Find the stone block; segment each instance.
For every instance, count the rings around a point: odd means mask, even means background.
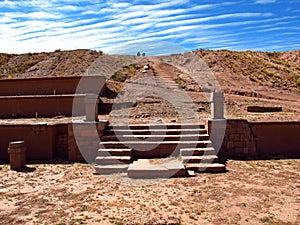
[[[85,98],[85,105],[86,121],[98,121],[98,109],[99,99],[98,95],[91,94],[87,94]]]
[[[10,168],[13,170],[20,170],[26,168],[26,149],[24,141],[13,141],[15,142],[10,142],[9,145],[8,152],[10,156]]]
[[[234,147],[237,148],[245,148],[246,146],[246,142],[244,141],[238,141],[234,142]]]
[[[233,141],[241,141],[241,134],[237,133],[233,133],[235,134],[230,134],[229,139]]]
[[[247,156],[248,154],[248,148],[236,148],[234,149],[236,154],[240,156],[244,155]]]
[[[234,142],[230,141],[227,143],[227,148],[229,149],[233,149],[234,145]]]
[[[211,106],[212,118],[215,119],[224,119],[224,93],[220,92],[213,92],[211,98]]]
[[[78,148],[74,149],[70,149],[72,150],[67,153],[69,153],[68,156],[68,160],[73,161],[78,161],[82,162],[80,161],[85,161]]]

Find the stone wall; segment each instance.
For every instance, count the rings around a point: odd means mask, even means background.
[[[106,76],[80,76],[76,77],[57,77],[35,78],[13,79],[0,79],[0,119],[9,118],[35,118],[36,116],[41,117],[52,117],[60,115],[69,116],[81,116],[85,115],[85,108],[84,104],[85,96],[93,94],[101,97],[106,90]],[[74,104],[79,105],[74,112],[73,108]]]
[[[68,156],[69,160],[74,161],[85,161],[90,163],[94,162],[97,155],[97,152],[99,148],[100,138],[103,134],[104,129],[107,124],[107,121],[100,121],[98,122],[76,122],[68,125]]]
[[[230,155],[232,157],[240,158],[244,158],[253,157],[257,155],[256,143],[256,139],[250,125],[247,120],[228,120],[226,128],[226,134],[224,138],[224,148],[228,150],[227,151],[226,154]]]
[[[84,101],[85,99],[85,95],[59,95],[45,96],[24,96],[0,97],[0,108],[1,106],[0,115],[0,119],[9,118],[35,118],[37,113],[37,117],[52,117],[61,115],[66,116],[81,116],[85,115],[85,105]],[[77,107],[77,111],[73,111],[73,104],[75,100],[79,104],[83,107]]]
[[[222,157],[234,159],[247,159],[270,158],[276,157],[281,158],[300,157],[300,122],[273,122],[257,123],[253,122],[251,123],[246,120],[234,119],[229,119],[227,120],[212,120],[208,122],[208,129],[214,146],[218,151],[218,155]]]
[[[80,122],[61,124],[55,124],[39,123],[33,124],[9,125],[0,125],[0,161],[8,162],[9,158],[7,149],[8,149],[9,142],[23,140],[27,149],[26,154],[27,160],[51,160],[55,158],[66,159],[64,160],[87,162],[91,163],[95,160],[99,146],[100,138],[103,134],[103,131],[107,123],[106,121],[100,121],[98,122]]]
[[[102,95],[106,89],[105,80],[106,82],[106,77],[102,76],[75,76],[71,77],[51,77],[29,78],[3,79],[0,80],[0,96],[10,96],[43,95],[51,95],[74,94],[81,94],[92,93]],[[78,86],[79,82],[81,84],[79,89]]]
[[[0,125],[0,161],[9,161],[9,156],[7,151],[9,142],[18,141],[25,141],[25,145],[27,149],[26,154],[26,158],[29,160],[51,160],[55,155],[55,144],[56,130],[55,126],[49,125],[42,123],[38,123],[34,124],[14,125]]]
[[[52,124],[40,123],[16,125],[7,124],[5,125],[0,125],[0,161],[7,161],[10,159],[7,151],[9,142],[24,140],[26,147],[26,158],[29,160],[50,160],[57,157],[74,161],[86,161],[91,163],[95,160],[99,146],[100,138],[108,121],[100,121],[98,122],[76,122],[68,124]],[[275,157],[284,158],[289,158],[300,157],[300,122],[257,123],[250,123],[245,120],[233,120],[208,121],[209,132],[217,150],[219,149],[218,155],[225,158],[253,159],[262,158],[271,158]]]
[[[54,157],[62,158],[67,159],[68,157],[68,124],[58,124],[56,127],[55,147],[55,150]]]
[[[233,158],[248,158],[256,156],[257,153],[256,148],[256,139],[253,133],[250,125],[247,120],[236,120],[231,119],[227,120],[212,120],[208,122],[209,132],[211,135],[214,146],[218,150],[218,155]]]
[[[300,157],[300,122],[262,122],[260,123],[250,123],[252,130],[254,134],[257,138],[256,142],[257,154],[263,158],[267,157],[271,155],[276,156],[283,158],[288,157],[288,158],[293,157]]]

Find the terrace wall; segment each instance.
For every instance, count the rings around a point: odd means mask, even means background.
[[[105,120],[98,122],[85,122],[70,124],[46,124],[40,123],[34,124],[12,125],[0,125],[0,160],[8,162],[9,157],[7,151],[9,142],[13,141],[24,140],[27,148],[26,156],[28,160],[50,160],[57,157],[68,159],[72,161],[89,161],[93,160],[97,152],[99,141],[99,136],[101,136],[107,123]],[[226,120],[226,132],[220,148],[219,155],[228,158],[250,159],[279,157],[280,158],[289,158],[300,157],[300,122],[261,123],[250,123],[245,120]],[[81,153],[82,150],[88,151],[87,157],[83,157]],[[211,120],[208,127],[211,129]],[[74,126],[76,126],[76,130],[74,135]]]
[[[52,117],[60,115],[67,116],[72,116],[72,111],[73,101],[76,97],[76,101],[83,107],[78,107],[75,113],[74,110],[73,116],[80,116],[85,115],[85,105],[84,103],[85,95],[51,95],[43,95],[41,96],[22,96],[4,97],[0,97],[0,108],[1,106],[0,114],[0,118],[4,119],[7,118],[35,118],[37,113],[38,117]]]
[[[106,125],[107,121],[100,121],[98,122],[84,122],[60,124],[53,124],[39,123],[33,124],[11,125],[0,125],[0,161],[8,162],[9,156],[7,151],[9,142],[15,141],[24,140],[27,149],[26,154],[26,158],[29,160],[50,160],[57,158],[67,159],[71,161],[88,161],[95,160],[98,148],[100,138]],[[86,151],[83,156],[80,151]]]
[[[51,126],[44,124],[34,124],[30,125],[0,125],[0,161],[8,161],[9,157],[7,150],[9,142],[15,141],[24,140],[27,148],[26,155],[27,160],[49,160],[54,158],[56,154],[56,131],[55,126]]]
[[[31,78],[9,79],[0,79],[0,96],[6,96],[39,95],[49,95],[76,94],[83,94],[90,93],[102,95],[105,90],[105,85],[106,77],[102,76],[78,76],[74,77],[51,77]],[[80,81],[80,88],[81,89],[77,88]]]
[[[40,117],[53,117],[58,115],[71,116],[81,116],[85,114],[84,98],[86,94],[95,94],[100,96],[106,91],[106,84],[105,86],[106,77],[102,76],[83,76],[81,77],[54,77],[22,79],[8,79],[0,80],[0,118],[35,118],[37,114]],[[75,98],[77,105],[81,106],[83,107],[77,107],[76,112],[72,112],[72,108]]]
[[[253,133],[256,138],[256,150],[258,155],[263,157],[273,155],[283,156],[287,157],[300,156],[300,122],[277,122],[269,123],[265,122],[263,123],[250,123],[251,128]]]
[[[219,136],[212,133],[212,123],[215,123],[214,128],[214,133],[218,133],[218,129],[220,131],[226,126],[224,134],[218,135],[223,138],[217,147],[219,150],[218,155],[228,158],[248,159],[259,158],[264,158],[281,157],[285,158],[290,157],[300,157],[300,122],[271,122],[257,123],[253,122],[251,123],[246,120],[242,120],[228,119],[229,120],[217,121],[208,121],[209,132],[214,136]],[[214,142],[220,141],[219,139]]]

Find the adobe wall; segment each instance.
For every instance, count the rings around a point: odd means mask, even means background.
[[[72,116],[72,109],[74,97],[74,95],[53,95],[51,96],[24,96],[4,97],[0,97],[0,108],[1,106],[0,114],[0,118],[35,118],[37,112],[39,117],[53,117],[59,115]],[[85,115],[85,105],[84,103],[85,95],[76,95],[76,101],[83,107],[77,109],[73,116],[78,116]]]
[[[75,94],[73,93],[81,94],[90,93],[102,95],[104,92],[106,87],[105,85],[106,77],[102,76],[77,76],[75,77],[52,77],[30,78],[8,79],[0,79],[0,96],[33,95],[53,95],[54,93],[58,95],[65,94]],[[80,88],[76,91],[79,82],[81,83]]]

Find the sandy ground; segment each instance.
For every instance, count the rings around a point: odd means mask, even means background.
[[[228,172],[220,174],[199,174],[195,177],[189,178],[174,178],[148,183],[140,180],[130,185],[95,174],[94,170],[90,165],[77,163],[73,164],[58,162],[50,164],[29,164],[30,171],[20,172],[11,171],[8,165],[0,165],[0,224],[130,224],[245,224],[272,224],[279,225],[284,224],[293,225],[300,224],[300,159],[292,159],[288,160],[248,161],[227,161]]]

